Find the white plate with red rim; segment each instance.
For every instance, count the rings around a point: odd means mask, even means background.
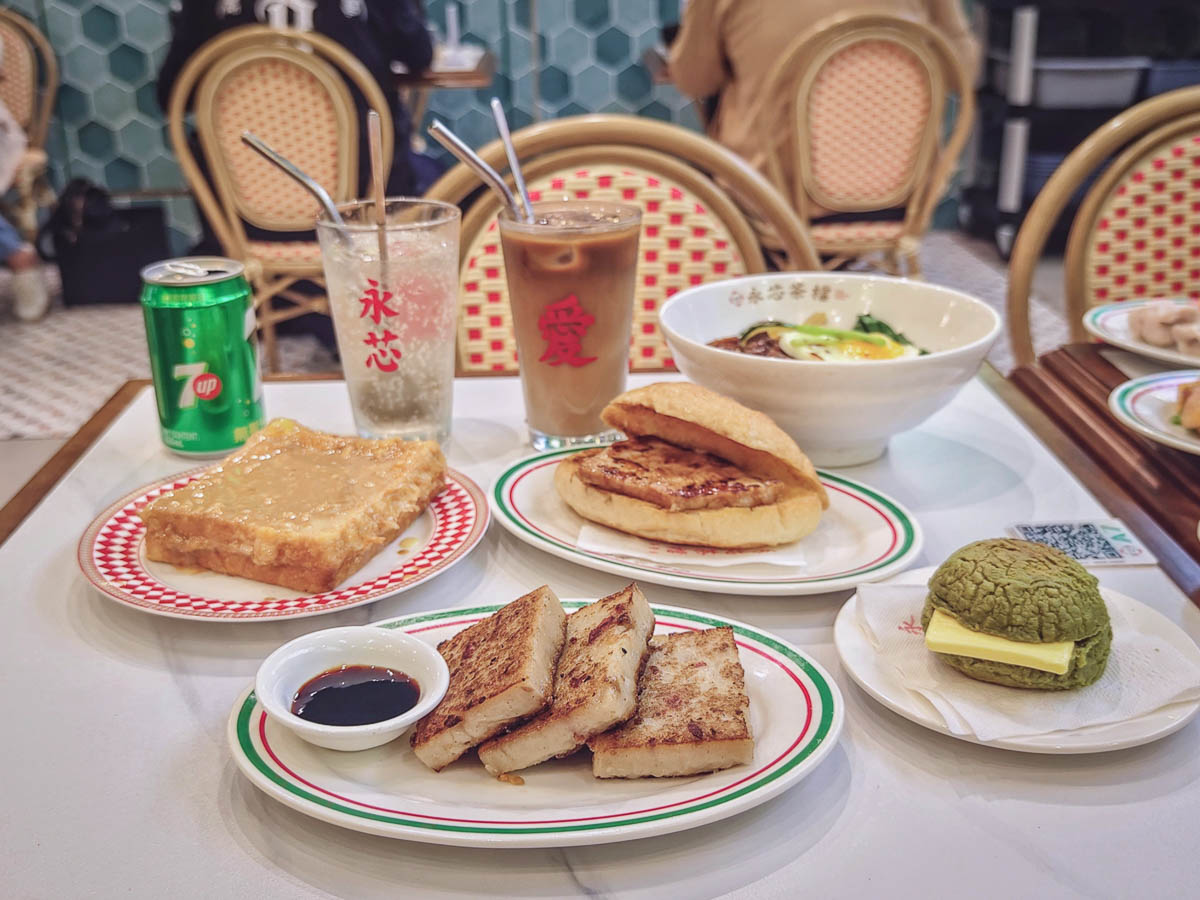
[[[1197,301],[1184,298],[1167,300],[1126,301],[1094,307],[1083,316],[1082,323],[1089,333],[1107,343],[1148,358],[1178,366],[1190,367],[1200,364],[1200,358],[1185,354],[1173,347],[1158,347],[1134,338],[1129,320],[1132,311],[1151,303],[1166,302],[1197,307]]]
[[[938,733],[972,743],[1020,752],[1063,755],[1114,751],[1142,745],[1165,737],[1184,727],[1200,712],[1200,702],[1188,701],[1169,705],[1144,715],[1122,721],[1071,730],[983,741],[971,735],[951,732],[942,717],[927,700],[908,688],[894,667],[879,660],[878,654],[859,624],[858,597],[856,593],[843,606],[834,623],[834,642],[843,668],[853,681],[875,700],[898,715]],[[1130,627],[1152,634],[1190,654],[1197,654],[1196,645],[1184,631],[1160,613],[1133,599],[1106,588],[1101,588],[1105,603],[1120,610]],[[903,573],[890,581],[897,584],[925,584],[937,567],[927,567]]]
[[[1200,381],[1200,371],[1174,371],[1144,376],[1122,383],[1109,394],[1108,405],[1115,418],[1128,428],[1158,443],[1200,456],[1200,434],[1171,421],[1176,413],[1178,389],[1180,385]]]
[[[488,775],[472,753],[436,774],[417,760],[406,740],[351,754],[311,746],[268,717],[250,690],[240,696],[231,713],[227,733],[235,763],[252,783],[273,798],[309,816],[357,831],[436,844],[500,848],[592,845],[665,834],[720,821],[769,800],[809,775],[835,746],[843,724],[845,703],[828,673],[801,650],[753,626],[716,616],[652,604],[659,634],[729,625],[734,629],[749,696],[751,726],[756,743],[753,763],[705,775],[658,779],[594,779],[587,750],[519,772],[523,785],[504,783]],[[501,607],[496,605],[413,614],[377,624],[382,628],[400,628],[435,645]],[[591,601],[563,600],[568,613]]]
[[[145,526],[137,514],[147,503],[168,491],[185,486],[208,468],[203,466],[138,489],[116,501],[94,520],[78,542],[77,560],[86,578],[103,594],[127,606],[157,615],[198,620],[252,622],[313,616],[374,602],[413,588],[460,562],[478,543],[486,531],[490,513],[481,489],[469,478],[453,470],[447,470],[447,486],[408,529],[335,589],[315,595],[235,576],[152,561],[145,555]]]
[[[923,536],[916,519],[895,500],[859,482],[823,471],[818,473],[829,494],[830,508],[824,511],[816,532],[800,541],[806,565],[789,567],[758,563],[717,567],[697,562],[706,554],[720,551],[658,543],[659,547],[670,547],[673,558],[670,562],[586,551],[578,546],[578,534],[585,521],[566,505],[553,486],[553,470],[564,456],[580,451],[576,448],[539,454],[516,463],[496,479],[489,493],[497,521],[517,538],[541,550],[588,567],[642,581],[709,592],[751,595],[810,595],[854,588],[857,584],[886,578],[909,567],[922,550]]]

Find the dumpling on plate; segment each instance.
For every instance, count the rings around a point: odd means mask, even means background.
[[[1189,323],[1171,326],[1171,333],[1177,349],[1186,355],[1200,357],[1200,324],[1194,323]]]
[[[1130,315],[1129,323],[1132,336],[1156,347],[1173,347],[1177,344],[1171,330],[1174,326],[1192,323],[1200,321],[1200,308],[1193,304],[1178,304],[1169,300],[1161,300],[1148,303],[1133,310]]]
[[[1200,381],[1178,385],[1177,400],[1179,424],[1188,429],[1200,429]]]

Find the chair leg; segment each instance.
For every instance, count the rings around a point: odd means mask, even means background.
[[[279,369],[279,358],[275,323],[274,318],[270,316],[268,310],[268,315],[260,319],[260,329],[268,373],[276,373]]]
[[[923,274],[918,253],[914,252],[906,257],[906,264],[907,272],[906,277],[916,280],[923,280]]]

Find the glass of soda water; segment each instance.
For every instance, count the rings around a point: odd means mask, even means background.
[[[373,201],[358,201],[338,206],[345,224],[340,226],[324,216],[316,222],[331,315],[357,430],[363,437],[445,440],[449,437],[452,409],[458,285],[459,209],[447,203],[405,198],[386,199],[383,227],[377,225]]]

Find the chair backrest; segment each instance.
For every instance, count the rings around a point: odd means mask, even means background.
[[[393,137],[389,108],[380,88],[366,69],[341,46],[318,34],[245,26],[221,35],[204,45],[187,63],[172,91],[168,112],[169,134],[185,175],[228,252],[245,257],[245,222],[268,231],[310,231],[321,207],[306,189],[240,140],[244,130],[252,131],[323,185],[335,202],[353,199],[358,191],[359,125],[350,85],[355,86],[383,119],[384,166],[390,169]],[[212,183],[207,182],[189,149],[184,124],[190,102]]]
[[[914,21],[879,12],[832,15],[798,37],[779,60],[766,84],[757,116],[767,158],[767,169],[773,183],[792,200],[803,219],[808,217],[814,204],[830,211],[847,212],[905,207],[908,233],[924,231],[966,140],[973,119],[974,97],[969,74],[936,30]],[[958,97],[958,112],[947,140],[941,141],[946,100],[951,93]]]
[[[674,365],[658,327],[658,309],[667,298],[687,286],[764,270],[764,258],[746,209],[771,226],[781,238],[792,267],[811,270],[820,267],[806,230],[778,193],[742,160],[708,139],[670,124],[618,115],[592,115],[565,118],[519,130],[513,136],[532,199],[582,198],[632,203],[643,207],[643,220],[629,363],[634,370],[668,369]],[[458,369],[461,374],[517,373],[516,351],[496,217],[502,205],[490,192],[479,197],[464,218],[460,255],[460,312],[458,326]],[[426,197],[459,203],[480,186],[474,172],[459,164],[428,190]],[[497,169],[504,169],[504,148],[496,141],[479,151]]]
[[[17,122],[26,132],[30,147],[44,148],[50,117],[58,87],[58,69],[57,62],[49,42],[33,24],[16,12],[0,8],[0,42],[3,46],[0,61],[0,101],[5,104]]]
[[[1033,269],[1060,214],[1087,179],[1104,169],[1084,197],[1071,227],[1064,263],[1066,314],[1073,341],[1088,340],[1081,320],[1089,306],[1131,299],[1184,296],[1200,299],[1200,87],[1190,87],[1154,97],[1119,114],[1083,141],[1055,171],[1031,206],[1019,232],[1011,255],[1008,297],[1008,328],[1017,365],[1031,365],[1035,360],[1028,309]]]

